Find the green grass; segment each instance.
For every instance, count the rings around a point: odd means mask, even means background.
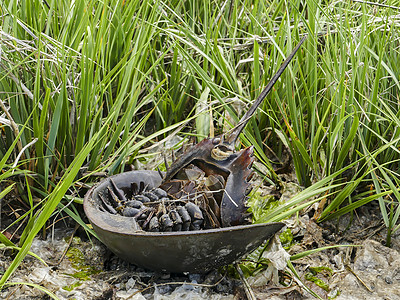
[[[177,1],[136,0],[74,1],[5,1],[0,4],[1,53],[0,68],[0,148],[1,186],[0,199],[12,189],[29,192],[19,195],[32,208],[17,221],[28,220],[19,245],[20,249],[12,264],[0,280],[0,287],[4,285],[28,252],[33,239],[53,214],[68,202],[67,197],[76,197],[75,182],[93,183],[92,173],[103,171],[113,174],[121,172],[148,147],[167,137],[176,129],[181,136],[196,134],[201,140],[213,127],[217,135],[234,124],[243,114],[232,101],[248,108],[303,35],[308,35],[308,39],[240,137],[241,147],[253,144],[259,161],[267,166],[265,175],[272,184],[281,185],[274,169],[284,157],[284,148],[290,151],[297,179],[306,189],[265,217],[263,221],[281,220],[313,202],[327,201],[319,221],[336,218],[372,201],[379,201],[383,221],[388,229],[387,245],[393,232],[399,229],[400,114],[399,105],[400,43],[398,10],[355,2],[306,0],[280,1]],[[73,207],[67,210],[74,219],[82,223]],[[0,236],[0,241],[7,246],[15,246],[4,236]],[[33,201],[32,193],[41,197],[40,203]],[[389,5],[399,6],[395,0],[384,2]]]

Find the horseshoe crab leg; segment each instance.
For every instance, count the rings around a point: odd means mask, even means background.
[[[286,68],[307,37],[308,36],[304,36],[298,44],[293,50],[280,67],[276,74],[272,77],[270,81],[258,97],[250,108],[245,114],[242,118],[237,125],[228,132],[224,134],[219,145],[215,147],[224,146],[229,150],[233,151],[237,140],[240,134],[247,124],[250,119],[256,111],[258,107],[263,101],[272,89],[275,84]]]

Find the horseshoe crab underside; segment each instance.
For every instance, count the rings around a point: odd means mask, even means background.
[[[101,197],[105,196],[112,183],[108,177],[89,190],[85,197],[83,205],[87,216],[99,238],[110,250],[123,259],[143,268],[159,271],[179,273],[184,272],[190,272],[201,273],[231,263],[252,251],[270,238],[283,227],[284,223],[277,223],[242,225],[203,230],[168,232],[148,232],[141,230],[133,218],[122,216],[118,214],[111,214],[101,209],[102,203]],[[123,173],[110,177],[118,188],[128,194],[133,183],[150,187],[148,188],[158,187],[163,180],[157,171],[132,171]]]

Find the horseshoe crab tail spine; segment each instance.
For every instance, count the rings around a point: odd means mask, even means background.
[[[236,126],[227,133],[225,134],[224,145],[233,150],[233,149],[240,134],[247,124],[249,120],[266,97],[272,89],[275,84],[286,68],[307,37],[307,35],[305,35],[291,53],[283,63],[277,72],[270,81],[258,97],[250,108],[245,114]]]

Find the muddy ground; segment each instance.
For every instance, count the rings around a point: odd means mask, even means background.
[[[393,235],[391,248],[385,247],[386,232],[377,203],[371,203],[358,210],[355,214],[342,217],[338,222],[329,222],[318,224],[313,220],[315,209],[311,206],[299,216],[285,221],[286,226],[282,232],[289,227],[293,235],[292,245],[286,252],[280,244],[279,239],[275,239],[274,250],[263,254],[274,263],[256,275],[243,280],[232,276],[233,267],[223,270],[214,270],[206,274],[164,274],[141,269],[118,258],[96,239],[89,237],[83,229],[75,226],[73,222],[66,219],[49,228],[46,239],[37,236],[30,250],[39,256],[43,261],[28,255],[9,281],[12,285],[0,291],[0,299],[50,299],[49,295],[38,287],[43,287],[60,299],[220,299],[247,299],[253,297],[257,299],[315,299],[303,285],[307,287],[323,299],[400,299],[400,240],[398,234]],[[358,245],[354,247],[343,247],[321,251],[292,262],[300,278],[296,278],[282,262],[285,257],[306,251],[330,245]],[[3,248],[0,252],[0,273],[4,273],[12,261],[13,252]],[[8,216],[3,202],[1,227],[6,227]],[[296,185],[288,182],[287,191],[281,197],[289,197]],[[282,270],[275,269],[274,265]]]

